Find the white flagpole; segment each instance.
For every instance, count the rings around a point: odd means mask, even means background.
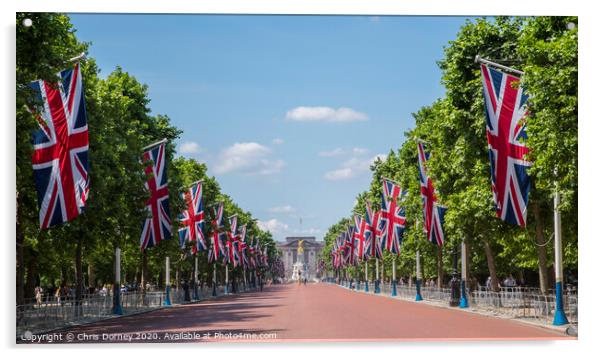
[[[224,294],[227,295],[228,295],[228,289],[229,279],[228,275],[229,269],[228,271],[228,266],[226,263],[225,268],[225,279]]]
[[[563,270],[562,243],[561,220],[561,216],[559,208],[560,204],[560,195],[558,189],[558,183],[554,197],[554,213],[555,251],[555,275],[556,279],[555,283],[556,301],[556,307],[553,325],[563,325],[568,324],[568,320],[565,314],[563,303]]]
[[[161,140],[146,146],[142,148],[142,151],[145,151],[151,148],[167,142],[168,140],[165,138]]]
[[[422,301],[423,299],[421,295],[422,276],[421,271],[420,251],[417,248],[416,253],[416,294],[415,301]]]
[[[170,260],[169,256],[166,257],[165,266],[165,277],[166,293],[164,303],[165,306],[169,306],[171,305],[170,292]]]
[[[464,239],[462,239],[461,248],[461,265],[462,263],[461,270],[461,287],[460,285],[461,292],[461,296],[459,306],[461,308],[468,308],[468,302],[466,294],[466,284],[468,276],[467,255],[467,247],[465,243]]]
[[[502,65],[486,59],[482,58],[478,55],[476,55],[475,58],[475,63],[479,63],[489,65],[493,67],[498,67],[496,68],[501,69],[518,75],[521,76],[525,73],[524,72]]]
[[[113,309],[113,313],[117,315],[123,315],[121,303],[120,289],[121,261],[121,250],[117,247],[115,250],[115,271],[114,288],[113,295],[114,293]]]

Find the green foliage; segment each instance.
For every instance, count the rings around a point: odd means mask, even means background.
[[[93,58],[89,58],[81,63],[85,92],[89,131],[90,191],[85,212],[71,222],[43,231],[39,231],[38,206],[31,163],[31,133],[37,126],[34,116],[25,108],[40,105],[32,101],[28,83],[39,78],[55,83],[59,71],[72,66],[67,60],[87,50],[88,44],[80,43],[66,15],[41,13],[31,14],[19,13],[16,18],[19,25],[25,17],[33,20],[33,27],[17,26],[17,135],[17,241],[23,240],[25,266],[34,266],[35,270],[27,271],[27,279],[39,279],[41,284],[51,285],[74,282],[73,262],[76,243],[82,242],[84,265],[93,265],[97,282],[112,283],[114,247],[120,247],[122,251],[122,269],[126,283],[140,282],[143,255],[139,247],[141,224],[148,215],[145,207],[149,194],[143,185],[146,179],[141,159],[144,146],[162,139],[167,139],[166,154],[168,177],[170,214],[173,238],[147,250],[148,279],[160,285],[165,256],[170,256],[176,270],[186,274],[193,268],[189,246],[182,250],[177,239],[178,221],[177,216],[186,206],[180,194],[197,180],[202,180],[204,205],[208,207],[220,201],[225,202],[225,216],[235,214],[239,215],[239,225],[247,224],[247,238],[257,237],[262,246],[267,246],[270,259],[276,256],[276,247],[270,233],[260,230],[250,212],[244,211],[228,196],[221,192],[219,184],[214,177],[207,177],[207,166],[192,159],[176,158],[174,142],[181,134],[166,115],[151,115],[148,87],[119,66],[104,79],[98,77],[99,70]],[[201,274],[207,279],[209,270],[206,253],[200,253]]]
[[[503,274],[523,269],[537,270],[538,262],[535,240],[535,221],[532,206],[539,203],[545,239],[553,232],[552,197],[557,181],[562,198],[565,267],[574,268],[577,263],[577,50],[577,17],[535,17],[527,18],[497,17],[493,19],[483,18],[467,22],[444,50],[444,57],[438,63],[442,71],[442,83],[446,88],[445,96],[413,113],[416,127],[404,133],[405,138],[396,154],[392,150],[385,160],[377,162],[372,167],[373,179],[367,192],[361,193],[352,212],[362,212],[365,200],[377,207],[382,189],[381,177],[388,177],[398,182],[409,192],[401,204],[406,208],[407,223],[400,256],[397,261],[400,273],[413,274],[416,249],[422,253],[425,278],[436,275],[436,249],[426,240],[422,227],[422,207],[419,183],[416,139],[424,140],[432,155],[427,164],[428,173],[435,185],[440,202],[448,207],[445,219],[446,242],[443,253],[445,270],[450,273],[452,251],[463,239],[471,248],[470,266],[473,273],[488,274],[483,245],[488,242],[495,254],[497,272]],[[533,184],[530,197],[527,229],[521,229],[497,219],[493,208],[482,88],[479,66],[473,62],[476,55],[526,71],[522,82],[530,98],[527,126]],[[330,262],[330,245],[326,244],[323,258]],[[553,261],[552,246],[547,244],[548,264]],[[391,256],[385,253],[385,266],[390,269]],[[339,231],[340,221],[328,231]],[[574,29],[568,30],[569,21],[576,25]]]

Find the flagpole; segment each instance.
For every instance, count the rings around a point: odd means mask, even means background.
[[[569,323],[565,313],[563,305],[563,274],[562,239],[560,205],[560,196],[558,188],[558,183],[556,183],[556,189],[554,197],[554,213],[555,251],[555,281],[556,308],[553,325],[564,325]]]
[[[368,277],[368,261],[366,258],[365,265],[365,287],[364,291],[367,292],[369,292]]]
[[[198,278],[198,257],[195,253],[194,260],[194,281],[193,279],[194,287],[194,300],[199,300]]]
[[[375,270],[376,276],[374,288],[374,293],[376,294],[380,294],[380,289],[379,282],[380,284],[379,277],[379,260],[375,258]]]
[[[77,56],[72,58],[67,61],[69,62],[78,62],[87,58],[85,52],[83,52]]]
[[[460,289],[461,295],[459,307],[462,308],[466,308],[469,306],[468,301],[466,294],[466,282],[468,277],[467,254],[467,247],[464,239],[462,239],[461,248],[461,262],[462,266],[461,277]]]
[[[213,267],[212,292],[212,296],[217,296],[217,286],[216,288],[217,281],[216,268],[216,264],[214,261]]]
[[[121,251],[118,246],[115,250],[115,271],[114,288],[113,295],[114,293],[113,304],[113,313],[117,315],[122,315],[123,313],[121,304],[120,287],[121,256]]]
[[[229,274],[228,264],[225,264],[225,279],[224,294],[227,295],[228,295],[228,289],[229,279],[228,272]]]
[[[168,140],[165,138],[161,140],[146,146],[142,148],[142,151],[146,151],[151,148],[167,142]]]
[[[392,289],[391,296],[397,296],[397,290],[396,271],[396,258],[395,255],[392,264]]]
[[[169,256],[166,256],[165,267],[165,280],[166,288],[165,293],[166,291],[165,299],[163,305],[165,306],[169,306],[171,305],[170,292],[170,260]]]
[[[420,251],[417,248],[416,253],[416,294],[415,301],[422,301],[423,299],[421,295],[422,274],[421,273]]]
[[[400,187],[402,187],[402,185],[398,182],[392,179],[382,176],[381,175],[381,180],[387,180],[393,183],[394,183]]]
[[[506,71],[509,72],[516,74],[520,76],[524,75],[524,72],[502,65],[486,59],[482,58],[478,55],[476,55],[475,58],[475,63],[477,63],[489,65]]]

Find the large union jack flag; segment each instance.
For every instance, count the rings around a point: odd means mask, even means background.
[[[526,170],[532,164],[524,158],[530,152],[525,143],[527,136],[526,130],[527,102],[528,98],[520,84],[520,78],[511,75],[491,68],[483,64],[481,69],[485,102],[486,124],[494,203],[497,216],[505,221],[522,227],[526,226],[528,197],[530,186],[530,178]]]
[[[367,202],[366,204],[365,221],[367,226],[368,232],[368,238],[366,242],[366,257],[376,257],[376,259],[382,259],[382,248],[380,240],[381,234],[379,227],[380,218],[381,214],[380,210],[375,211],[373,212],[369,204]]]
[[[40,228],[44,229],[70,221],[83,212],[89,191],[88,156],[88,129],[83,84],[79,64],[76,64],[74,68],[60,72],[58,83],[50,83],[40,80],[30,83],[37,102],[41,104],[40,108],[30,108],[40,126],[33,134],[34,152],[32,156],[32,162],[39,206],[39,216]]]
[[[398,206],[398,201],[400,201],[403,194],[400,186],[387,179],[383,179],[383,192],[381,198],[381,214],[379,226],[381,233],[381,239],[382,249],[386,249],[395,254],[399,254],[401,243],[405,229],[406,218],[405,217],[405,208]]]
[[[169,196],[167,184],[167,171],[165,147],[164,142],[151,148],[144,153],[142,162],[146,164],[145,171],[148,178],[145,185],[150,194],[150,198],[146,202],[146,207],[150,217],[146,218],[143,225],[140,241],[141,251],[159,244],[163,240],[171,238],[171,221],[169,215]]]
[[[426,162],[430,159],[430,154],[426,151],[422,142],[418,142],[418,157],[419,167],[420,187],[423,204],[423,214],[424,224],[423,228],[430,242],[439,246],[442,246],[445,239],[443,227],[446,208],[437,204],[437,197],[433,183],[427,173]]]
[[[357,264],[357,260],[356,253],[357,246],[354,238],[355,228],[353,225],[349,225],[344,233],[345,245],[344,256],[344,260],[347,265],[353,266]]]
[[[182,196],[188,207],[178,216],[181,226],[178,231],[181,245],[183,247],[186,241],[194,242],[191,249],[193,254],[197,254],[197,252],[206,250],[207,248],[203,232],[204,226],[204,214],[202,196],[202,183],[197,181],[192,187],[182,194]]]
[[[216,262],[221,257],[225,256],[223,241],[224,233],[222,232],[223,228],[223,217],[224,207],[223,202],[219,202],[214,209],[214,218],[211,222],[211,249],[209,250],[208,259],[209,262]]]

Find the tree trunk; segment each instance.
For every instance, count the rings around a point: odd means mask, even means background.
[[[495,268],[494,257],[492,250],[489,243],[487,239],[483,238],[484,249],[486,254],[487,264],[491,279],[491,287],[494,292],[499,292],[499,283]]]
[[[34,291],[35,292],[37,273],[37,258],[33,249],[29,248],[28,251],[30,252],[29,257],[27,264],[27,272],[26,283],[24,289],[24,294],[25,298],[29,299],[35,297]]]
[[[95,276],[93,263],[89,262],[88,265],[88,286],[90,291],[94,291],[93,290],[96,286],[96,280],[95,282],[96,277]]]
[[[444,273],[443,268],[442,251],[442,247],[438,247],[437,250],[437,286],[439,289],[443,288],[443,277]]]
[[[538,264],[539,279],[540,291],[544,294],[546,293],[549,286],[548,274],[547,265],[547,253],[545,243],[545,238],[543,230],[543,223],[541,217],[540,206],[539,202],[535,199],[533,206],[533,211],[535,220],[535,224],[536,232],[535,236],[537,244],[536,247],[537,248]]]

